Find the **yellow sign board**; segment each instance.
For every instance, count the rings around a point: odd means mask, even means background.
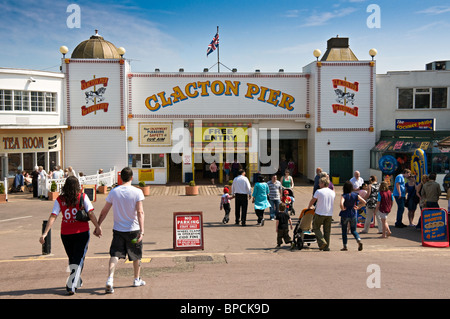
[[[202,142],[248,142],[248,127],[202,127]],[[198,136],[194,136],[195,142],[199,141]]]
[[[172,132],[172,123],[139,123],[139,146],[172,146],[172,140],[171,136]]]
[[[138,174],[138,180],[141,181],[154,181],[154,169],[139,169]]]

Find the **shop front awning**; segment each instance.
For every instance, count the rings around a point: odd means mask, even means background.
[[[440,147],[450,148],[450,136],[447,137],[437,142],[439,148]]]
[[[438,146],[438,141],[430,139],[381,139],[371,150],[371,151],[387,153],[410,153],[414,152],[414,150],[419,148],[424,150],[427,153],[441,153],[441,150]]]

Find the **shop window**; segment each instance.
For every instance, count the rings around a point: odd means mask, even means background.
[[[129,167],[136,168],[164,168],[165,166],[165,154],[129,154],[128,157],[128,163]]]
[[[128,157],[128,166],[134,168],[141,167],[142,164],[141,159],[141,154],[129,154]]]
[[[49,152],[49,170],[53,170],[56,166],[58,163],[57,159],[58,155],[58,152]]]
[[[34,162],[35,164],[34,158],[34,154],[36,153],[23,153],[23,170],[24,170],[29,173],[31,173],[34,169]]]
[[[38,166],[42,166],[45,171],[47,171],[46,158],[46,152],[37,152],[37,164]]]
[[[155,168],[163,168],[165,166],[164,163],[164,154],[152,154],[152,167]]]
[[[8,156],[8,175],[11,176],[15,176],[20,169],[20,171],[22,170],[21,161],[21,154],[19,153],[9,153]]]
[[[151,168],[151,159],[150,154],[143,154],[142,167],[143,168]]]
[[[449,159],[450,153],[448,154],[433,154],[432,161],[432,168],[431,166],[432,171],[438,174],[445,174],[449,172]]]

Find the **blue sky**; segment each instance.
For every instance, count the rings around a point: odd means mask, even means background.
[[[24,68],[39,70],[58,71],[61,57],[59,46],[66,45],[69,49],[69,56],[78,43],[89,38],[97,28],[101,36],[127,51],[125,57],[131,60],[132,72],[150,72],[158,68],[163,72],[172,72],[182,68],[189,72],[199,72],[214,65],[217,61],[216,52],[206,58],[206,49],[219,25],[220,31],[220,61],[229,68],[237,68],[239,72],[251,72],[258,68],[263,72],[276,72],[280,69],[290,72],[301,72],[304,66],[315,60],[312,53],[315,48],[325,53],[327,40],[337,35],[350,38],[350,47],[360,60],[370,60],[368,52],[372,47],[377,49],[377,73],[401,70],[423,70],[426,63],[438,60],[450,60],[450,1],[363,0],[311,1],[276,0],[156,1],[152,0],[146,1],[131,0],[125,1],[29,1],[0,1],[0,67]],[[67,19],[72,12],[66,12],[69,4],[77,4],[81,10],[81,28],[68,28]],[[369,4],[376,4],[380,10],[380,28],[369,28],[366,21],[374,11],[366,12]]]

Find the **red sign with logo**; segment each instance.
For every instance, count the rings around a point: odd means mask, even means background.
[[[347,92],[347,89],[357,92],[359,91],[359,82],[350,82],[345,79],[344,80],[340,79],[332,79],[333,88],[336,94],[336,98],[337,104],[332,104],[333,113],[337,113],[339,111],[344,112],[344,115],[348,113],[358,118],[358,110],[359,110],[357,106],[351,107],[348,105],[354,105],[355,93],[351,92]],[[344,87],[342,88],[338,87]]]
[[[200,249],[204,249],[203,230],[203,221],[202,212],[175,212],[173,222],[174,222],[173,229],[173,246],[175,250],[183,250]]]
[[[86,101],[86,105],[81,107],[81,113],[83,117],[93,112],[96,114],[96,112],[102,110],[107,113],[109,104],[105,102],[101,103],[97,102],[102,102],[105,98],[104,95],[106,91],[108,83],[109,78],[106,77],[96,78],[95,77],[91,80],[87,81],[83,80],[81,82],[81,90],[84,91],[85,97]],[[93,103],[93,105],[88,106],[89,103]],[[97,86],[102,86],[98,89]],[[87,89],[91,88],[90,90],[86,91]]]

